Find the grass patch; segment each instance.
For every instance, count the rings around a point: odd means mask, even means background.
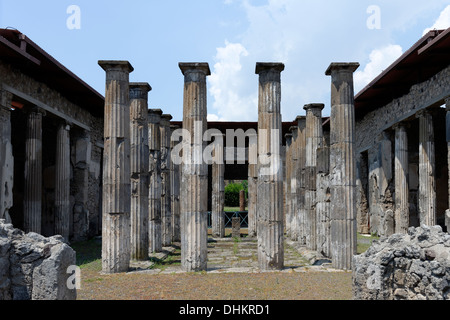
[[[359,233],[357,235],[357,254],[361,254],[368,250],[372,244],[373,241],[375,240],[379,240],[379,237],[374,235],[367,236]]]
[[[227,212],[238,212],[240,211],[240,207],[224,207],[224,211]],[[248,207],[247,206],[245,210],[248,211]]]
[[[72,244],[71,246],[76,252],[76,260],[77,264],[81,269],[86,268],[101,269],[101,251],[102,243],[100,239],[94,239],[86,241]]]

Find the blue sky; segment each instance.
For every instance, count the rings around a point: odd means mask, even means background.
[[[325,115],[329,114],[330,78],[323,75],[330,62],[358,61],[362,65],[355,75],[356,92],[362,88],[418,40],[427,28],[450,28],[450,6],[448,0],[349,1],[321,0],[312,1],[296,0],[170,0],[163,1],[147,0],[114,1],[58,0],[0,0],[0,27],[14,27],[22,32],[100,93],[104,94],[105,73],[97,64],[98,60],[117,59],[130,61],[135,70],[130,76],[130,81],[147,82],[154,88],[149,96],[149,106],[173,115],[174,120],[182,120],[183,78],[178,66],[178,62],[208,62],[213,74],[208,80],[208,111],[210,120],[257,121],[257,77],[254,72],[256,62],[283,62],[287,67],[282,74],[282,109],[283,121],[293,121],[297,115],[304,115],[303,105],[315,102],[326,103]],[[80,29],[69,29],[66,24],[74,12],[66,12],[72,4],[79,8]]]

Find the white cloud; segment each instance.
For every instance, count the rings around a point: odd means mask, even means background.
[[[439,30],[440,29],[446,29],[450,27],[450,5],[448,5],[440,14],[439,18],[436,20],[432,27],[428,28],[424,30],[423,35],[424,35],[428,32],[435,29]]]
[[[248,56],[249,54],[245,47],[239,43],[229,43],[227,40],[224,47],[217,48],[217,53],[215,57],[216,62],[214,66],[214,70],[208,79],[209,83],[209,91],[214,100],[212,106],[213,113],[209,114],[209,119],[217,121],[249,121],[253,119],[257,113],[257,109],[256,98],[252,92],[246,92],[244,88],[248,85],[246,82],[242,67],[241,59]]]
[[[403,54],[402,46],[396,45],[389,45],[378,49],[374,49],[371,53],[369,58],[370,60],[365,67],[364,70],[360,70],[356,71],[354,75],[355,89],[355,93],[362,89],[380,74],[384,70]]]

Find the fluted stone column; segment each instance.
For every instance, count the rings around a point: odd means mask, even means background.
[[[281,270],[284,265],[283,191],[283,173],[281,152],[282,120],[280,111],[281,107],[281,73],[285,66],[281,63],[257,63],[255,73],[259,75],[258,134],[258,182],[257,186],[258,236],[258,261],[260,270]]]
[[[329,146],[324,146],[317,149],[317,164],[316,168],[317,174],[316,197],[317,234],[317,251],[326,257],[330,257],[330,196],[329,188],[330,184],[329,173]]]
[[[42,213],[42,122],[43,112],[35,108],[28,114],[27,125],[27,131],[25,145],[25,168],[24,172],[25,176],[24,195],[24,232],[30,232],[41,233]]]
[[[56,154],[55,175],[55,234],[62,236],[67,243],[69,240],[69,236],[70,216],[71,212],[70,207],[70,142],[70,126],[64,122],[63,122],[58,125],[57,136]]]
[[[170,153],[170,139],[171,141],[170,122],[173,116],[164,113],[161,117],[160,129],[161,131],[161,180],[162,186],[161,191],[161,209],[162,231],[162,246],[169,246],[172,242],[172,214],[171,205],[170,166],[171,162]]]
[[[395,233],[401,233],[406,234],[409,227],[409,173],[408,150],[408,138],[405,123],[399,123],[394,127],[395,131]]]
[[[316,172],[317,158],[317,149],[323,146],[322,113],[325,104],[309,104],[304,106],[306,113],[306,126],[305,137],[306,141],[305,174],[305,223],[307,230],[306,247],[311,250],[317,250],[317,233],[318,229],[317,225],[316,204],[316,188],[317,176]]]
[[[180,219],[180,167],[175,161],[171,161],[171,172],[170,176],[171,180],[170,187],[171,185],[171,197],[172,219],[172,242],[181,242]],[[171,124],[171,137],[175,130],[179,129],[179,127]],[[171,139],[171,151],[179,142]]]
[[[428,226],[433,226],[437,224],[436,209],[436,192],[435,169],[435,156],[434,135],[433,118],[431,113],[427,110],[423,110],[417,113],[417,117],[419,118],[419,181],[418,204],[419,218],[420,224],[424,224]]]
[[[2,186],[0,190],[0,219],[5,219],[8,224],[12,222],[8,211],[13,207],[13,196],[14,174],[14,160],[11,139],[11,110],[12,94],[9,93],[0,89],[0,186]]]
[[[257,135],[255,134],[249,137],[249,152],[248,156],[249,160],[248,171],[248,237],[256,237],[257,233],[257,186],[258,174],[257,170],[258,152],[258,142]]]
[[[153,253],[162,251],[162,216],[161,195],[162,191],[161,174],[161,136],[160,125],[162,113],[161,109],[150,109],[148,112],[148,120],[149,152],[149,251]]]
[[[447,147],[448,151],[447,158],[449,175],[448,186],[449,200],[448,204],[450,208],[450,97],[445,98],[446,110],[446,135]],[[445,224],[447,228],[448,233],[450,233],[450,209],[447,209],[445,213]]]
[[[305,222],[306,216],[305,194],[306,190],[305,176],[306,172],[306,116],[298,116],[296,119],[298,128],[296,132],[294,132],[295,144],[295,148],[297,151],[297,159],[294,171],[297,179],[296,181],[297,185],[296,190],[296,203],[295,201],[296,208],[294,212],[295,216],[293,222],[293,226],[294,230],[291,237],[292,241],[298,241],[301,245],[306,245],[306,238],[308,233]]]
[[[356,252],[356,162],[354,145],[355,141],[354,89],[353,84],[353,73],[359,67],[359,63],[331,63],[325,74],[331,76],[331,111],[330,134],[330,178],[331,200],[330,216],[331,240],[330,247],[333,267],[337,269],[351,270],[353,256]]]
[[[130,162],[130,112],[129,89],[129,75],[134,69],[128,61],[99,61],[99,65],[105,70],[106,74],[104,144],[103,183],[103,211],[102,234],[102,269],[104,273],[112,273],[125,272],[129,269],[131,244],[130,237],[131,187]]]
[[[225,171],[224,152],[223,144],[215,143],[214,154],[215,160],[212,165],[212,232],[212,236],[216,238],[225,238],[225,215],[224,211],[225,197],[225,186],[224,175]],[[223,142],[223,136],[222,139]]]
[[[179,66],[184,76],[183,128],[190,134],[190,139],[183,139],[184,147],[182,151],[187,153],[181,168],[181,205],[180,209],[181,219],[181,257],[182,269],[187,272],[203,271],[207,269],[207,251],[208,215],[207,211],[208,195],[206,191],[208,186],[208,167],[202,156],[205,145],[203,135],[207,128],[207,98],[206,77],[211,74],[208,63],[180,63]]]
[[[292,133],[288,133],[285,135],[286,145],[286,150],[285,173],[286,171],[285,184],[286,182],[284,197],[285,195],[284,206],[284,210],[285,214],[284,219],[285,232],[288,238],[291,234],[291,228],[292,206],[291,180],[293,178],[292,173],[292,161],[293,163],[292,154]]]
[[[148,83],[130,83],[130,94],[131,148],[131,260],[148,260],[149,251],[148,222],[149,216],[149,174],[148,119],[148,94],[152,89]]]

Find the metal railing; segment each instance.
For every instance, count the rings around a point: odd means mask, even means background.
[[[241,219],[241,228],[248,228],[248,211],[237,211],[235,212],[224,212],[225,218],[225,228],[231,228],[232,226],[232,218],[235,217],[240,217]],[[212,213],[208,211],[208,228],[212,228]]]

